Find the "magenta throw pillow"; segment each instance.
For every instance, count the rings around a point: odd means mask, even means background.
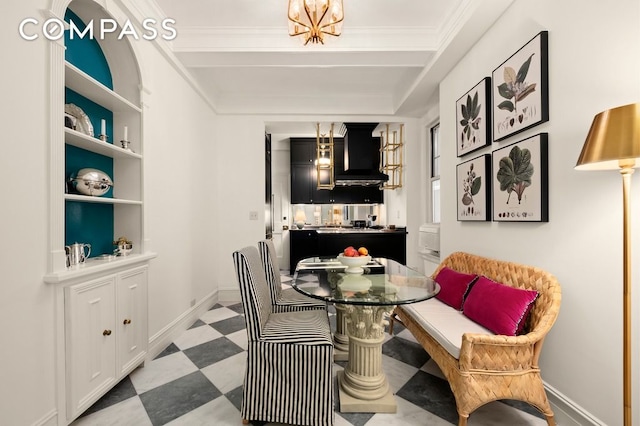
[[[515,288],[495,282],[481,275],[471,289],[464,302],[463,313],[472,320],[497,334],[514,336],[520,333],[523,329],[529,312],[538,295],[538,291]]]
[[[474,274],[467,274],[456,271],[447,267],[443,267],[435,278],[435,280],[441,287],[440,291],[436,296],[436,298],[457,310],[461,310],[463,305],[464,298],[468,291],[470,286],[474,283],[478,276]]]

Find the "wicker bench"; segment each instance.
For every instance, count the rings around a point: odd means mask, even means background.
[[[497,335],[490,333],[462,333],[458,359],[449,353],[420,323],[420,318],[415,318],[415,309],[399,306],[392,312],[389,331],[393,334],[393,323],[396,319],[407,328],[435,361],[448,381],[454,395],[459,416],[459,426],[465,426],[469,415],[479,407],[494,400],[513,399],[527,402],[543,413],[549,426],[555,425],[554,417],[544,389],[538,362],[544,338],[556,320],[560,308],[561,296],[560,286],[553,275],[534,267],[482,257],[462,252],[456,252],[447,257],[434,272],[433,277],[445,266],[460,272],[483,275],[497,282],[514,287],[539,291],[539,295],[532,307],[523,333],[516,336]]]

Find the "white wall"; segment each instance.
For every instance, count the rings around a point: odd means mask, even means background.
[[[289,269],[290,257],[290,252],[289,248],[290,242],[289,230],[282,229],[285,226],[291,227],[293,217],[291,214],[291,182],[290,159],[290,145],[289,138],[291,135],[285,134],[271,133],[272,163],[272,191],[274,203],[273,209],[274,213],[274,222],[273,237],[278,252],[280,269]]]
[[[48,108],[45,100],[48,96],[48,75],[42,71],[48,69],[47,42],[40,40],[28,43],[19,38],[17,26],[22,19],[31,16],[42,19],[38,11],[47,7],[46,0],[24,0],[2,4],[2,23],[0,30],[0,49],[8,60],[4,63],[0,85],[3,98],[0,116],[3,130],[3,145],[0,157],[0,229],[5,242],[0,249],[0,314],[2,346],[0,373],[0,423],[26,425],[48,416],[55,408],[54,317],[53,288],[43,283],[42,278],[47,271],[48,177],[48,132],[47,128]]]
[[[251,245],[256,246],[258,241],[265,238],[265,183],[264,122],[261,118],[249,116],[220,116],[215,130],[216,150],[215,168],[210,172],[215,178],[211,183],[218,212],[218,220],[216,224],[214,257],[216,265],[215,277],[219,284],[220,300],[239,300],[238,285],[232,262],[232,251]],[[258,211],[258,220],[249,220],[250,211]]]
[[[216,114],[150,42],[137,42],[144,88],[145,182],[145,201],[147,233],[151,250],[158,253],[158,257],[152,261],[149,273],[149,337],[153,336],[190,308],[193,300],[199,301],[217,289],[214,275],[215,265],[212,261],[219,207],[215,189],[217,154],[217,143],[215,135]]]
[[[407,135],[410,139],[410,143],[407,143],[405,155],[405,170],[404,191],[406,194],[406,224],[408,233],[407,238],[407,266],[419,270],[423,270],[423,259],[418,255],[419,243],[419,226],[426,222],[425,209],[425,204],[419,201],[424,199],[422,194],[427,194],[428,189],[424,164],[427,160],[428,142],[424,135],[424,128],[417,119],[410,128],[412,130]]]
[[[545,342],[540,363],[544,380],[553,388],[605,424],[622,425],[622,246],[621,179],[617,172],[578,172],[573,169],[594,115],[608,108],[640,101],[640,57],[638,53],[640,5],[637,0],[602,2],[598,0],[544,1],[534,2],[517,0],[440,84],[440,109],[442,144],[442,255],[458,250],[539,266],[556,275],[562,285],[563,299],[559,318]],[[455,148],[455,101],[541,30],[549,30],[550,121],[470,156],[475,156],[541,132],[549,132],[549,223],[480,223],[456,222],[455,165],[459,163]],[[633,246],[640,251],[640,197],[636,188],[633,192]],[[638,312],[640,308],[637,285],[633,294],[633,311]],[[637,364],[633,376],[635,396],[638,390]],[[638,321],[635,315],[633,336],[637,342]],[[636,268],[632,279],[640,283],[640,271]],[[634,342],[634,363],[639,359],[637,346]],[[640,182],[637,172],[632,183],[637,188]],[[633,401],[637,412],[637,396]]]

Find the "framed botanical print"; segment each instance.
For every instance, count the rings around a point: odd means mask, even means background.
[[[457,192],[457,217],[458,221],[491,221],[490,209],[491,183],[491,158],[490,154],[486,154],[457,165],[456,182]]]
[[[473,151],[491,144],[491,128],[489,123],[491,122],[491,103],[490,99],[491,91],[491,79],[486,77],[460,98],[456,103],[456,118],[457,156],[460,157]]]
[[[548,133],[542,133],[496,150],[492,151],[492,172],[493,176],[492,207],[494,221],[513,222],[548,222]]]
[[[548,32],[543,30],[492,72],[492,80],[493,106],[492,112],[493,120],[493,135],[494,141],[500,141],[515,134],[549,120],[548,67]]]

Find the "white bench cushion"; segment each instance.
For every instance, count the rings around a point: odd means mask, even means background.
[[[466,317],[462,312],[456,310],[435,298],[417,303],[403,305],[402,308],[416,320],[428,334],[432,336],[441,346],[455,358],[459,359],[463,333],[477,333],[494,335],[494,333],[485,328]]]

